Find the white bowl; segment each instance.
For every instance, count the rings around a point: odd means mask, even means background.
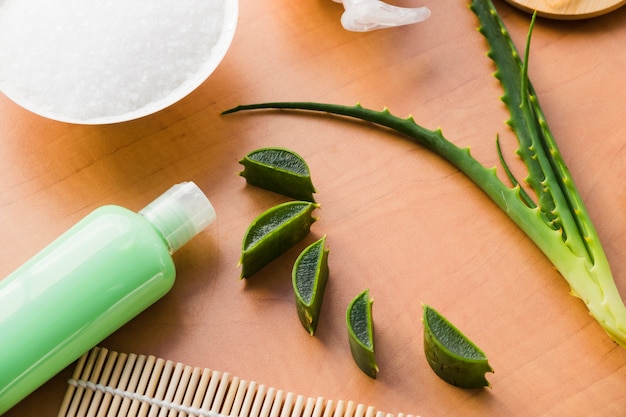
[[[136,119],[162,110],[188,95],[212,74],[224,57],[234,36],[238,17],[238,0],[153,0],[149,1],[127,0],[4,0],[4,5],[0,1],[0,91],[17,104],[36,114],[59,121],[78,124],[110,124]]]

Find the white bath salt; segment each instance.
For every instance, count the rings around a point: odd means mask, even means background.
[[[116,116],[152,105],[170,95],[173,90],[190,88],[187,84],[199,83],[198,79],[222,31],[225,5],[231,0],[0,0],[0,90],[27,108],[36,108],[40,114],[60,115],[67,120],[86,121]]]

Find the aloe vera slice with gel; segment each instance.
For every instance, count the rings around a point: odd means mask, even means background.
[[[346,321],[351,352],[355,362],[362,371],[371,378],[376,379],[379,370],[375,356],[374,331],[372,309],[373,301],[370,296],[369,290],[365,290],[355,297],[349,304],[346,314]]]
[[[329,274],[328,259],[329,249],[325,248],[326,235],[304,249],[295,261],[292,273],[292,283],[294,290],[296,302],[296,307],[299,319],[304,328],[313,336],[316,330]]]
[[[303,158],[295,152],[288,149],[272,147],[258,149],[247,154],[239,163],[245,167],[240,174],[249,184],[303,201],[315,202],[313,194],[315,190],[311,180],[309,167]]]
[[[485,377],[485,373],[493,371],[484,352],[456,327],[432,307],[423,304],[424,342],[424,350],[427,361],[434,372],[445,381],[460,388],[477,388],[491,386]]]
[[[242,244],[242,252],[240,260],[242,279],[248,278],[260,270],[304,238],[310,231],[311,226],[317,219],[311,214],[319,204],[301,201],[289,201],[270,208],[259,215],[249,226],[244,236]]]

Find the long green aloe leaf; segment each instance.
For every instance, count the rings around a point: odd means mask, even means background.
[[[617,343],[626,348],[626,308],[615,284],[611,270],[597,233],[550,130],[534,89],[527,75],[530,40],[534,19],[531,21],[524,59],[519,54],[491,0],[472,0],[470,7],[480,22],[479,30],[489,43],[489,56],[496,65],[496,78],[500,81],[504,91],[502,98],[510,114],[508,123],[517,136],[519,147],[517,152],[529,170],[525,182],[533,189],[537,202],[530,202],[527,194],[513,177],[502,157],[503,166],[514,186],[505,185],[496,174],[496,168],[485,167],[471,155],[469,148],[458,147],[443,136],[441,130],[429,130],[415,123],[412,117],[404,119],[393,115],[387,109],[376,111],[364,108],[360,105],[352,106],[306,102],[274,102],[241,106],[228,110],[223,114],[256,109],[290,109],[322,112],[359,119],[388,128],[433,151],[454,165],[476,184],[526,233],[555,266],[570,285],[573,294],[582,299],[591,314]]]

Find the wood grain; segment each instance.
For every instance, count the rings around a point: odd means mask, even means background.
[[[192,179],[207,193],[219,214],[216,223],[174,255],[179,274],[172,292],[100,344],[111,350],[148,355],[220,371],[310,397],[353,400],[392,413],[434,416],[619,416],[626,407],[626,351],[612,343],[539,251],[480,191],[453,168],[425,150],[372,126],[323,116],[274,112],[220,116],[220,112],[236,105],[271,100],[310,100],[388,108],[398,116],[410,115],[427,128],[442,127],[444,134],[459,145],[470,145],[474,155],[488,165],[497,165],[496,133],[513,162],[515,145],[505,121],[508,115],[499,99],[501,93],[474,17],[465,0],[420,2],[432,9],[432,17],[422,24],[368,33],[349,33],[339,25],[343,7],[329,0],[276,0],[269,2],[241,0],[239,26],[231,48],[216,72],[188,98],[150,117],[115,125],[81,127],[42,119],[0,96],[0,230],[4,245],[0,257],[0,275],[4,277],[87,213],[102,204],[117,204],[138,210],[174,183]],[[626,294],[626,150],[623,111],[626,106],[626,9],[582,22],[539,19],[535,28],[529,72],[552,129],[599,232],[622,294]],[[298,152],[309,164],[320,207],[310,238],[252,278],[241,282],[237,266],[243,234],[254,217],[285,198],[246,185],[239,175],[238,158],[261,146],[283,146]],[[441,381],[427,366],[422,347],[421,301],[435,307],[485,351],[496,373],[488,376],[492,389],[462,391]],[[310,337],[298,322],[290,279],[291,266],[301,248],[327,234],[330,275],[316,337]],[[344,316],[349,300],[367,287],[373,298],[379,378],[374,381],[363,374],[351,359]],[[5,415],[9,417],[52,417],[57,415],[73,365]],[[523,45],[530,16],[501,1],[494,2],[516,43]]]
[[[626,0],[507,0],[509,3],[529,12],[537,11],[538,15],[551,18],[567,20],[584,19],[600,16],[615,10],[626,4]]]

